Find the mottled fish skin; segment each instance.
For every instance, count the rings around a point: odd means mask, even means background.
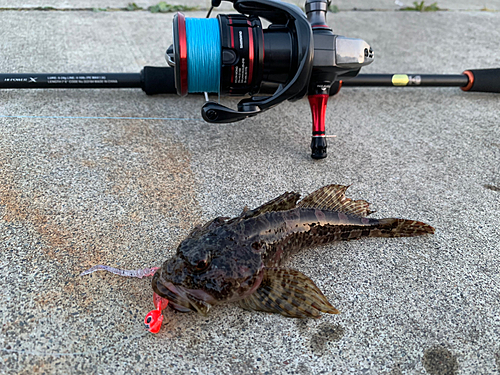
[[[297,208],[289,211],[267,212],[255,218],[249,219],[244,222],[245,228],[245,233],[253,248],[260,248],[263,262],[266,267],[279,267],[293,254],[305,248],[326,244],[334,241],[358,239],[364,237],[390,237],[413,236],[431,233],[431,227],[415,220],[411,226],[408,220],[400,219],[375,219],[351,216],[340,212],[303,208]],[[404,223],[407,227],[405,231],[399,231],[399,225]]]
[[[192,302],[198,303],[197,299],[212,304],[234,301],[252,292],[252,288],[263,279],[260,272],[263,267],[261,254],[253,248],[237,226],[222,225],[203,233],[194,233],[180,244],[174,257],[165,262],[159,271],[154,275],[152,283],[154,289],[157,294],[185,307],[192,308]],[[185,296],[189,303],[181,303],[178,299],[179,294]]]
[[[423,235],[434,232],[434,228],[422,222],[400,219],[369,219],[365,217],[371,213],[368,202],[362,200],[354,201],[345,197],[346,185],[328,185],[314,192],[299,202],[299,193],[286,193],[253,210],[245,209],[240,216],[231,219],[217,218],[200,227],[195,228],[179,246],[175,255],[163,264],[153,277],[152,286],[156,294],[170,300],[172,306],[180,311],[195,311],[206,316],[212,305],[239,300],[240,306],[247,309],[279,313],[285,316],[303,318],[320,316],[320,312],[333,313],[338,312],[308,277],[297,271],[278,268],[294,253],[304,248],[320,245],[339,240],[349,240],[364,237],[391,237]]]

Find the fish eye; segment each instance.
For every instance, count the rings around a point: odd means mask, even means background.
[[[148,324],[151,323],[152,318],[153,317],[149,316],[146,321]]]
[[[201,260],[196,264],[195,269],[197,271],[201,271],[205,270],[208,266],[209,262],[208,264],[207,260]]]

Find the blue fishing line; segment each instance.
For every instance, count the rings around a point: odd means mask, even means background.
[[[219,23],[218,19],[214,18],[209,19],[205,18],[192,18],[186,17],[186,24],[187,63],[188,69],[188,93],[195,93],[206,92],[215,93],[219,93],[220,89],[221,59],[221,45]]]
[[[200,118],[176,118],[154,117],[118,117],[96,116],[65,116],[45,115],[47,116],[39,115],[1,115],[0,113],[0,118],[10,118],[45,119],[93,119],[116,120],[153,120],[176,121],[186,120],[191,121],[204,121]]]

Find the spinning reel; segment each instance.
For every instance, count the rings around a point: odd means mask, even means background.
[[[275,0],[238,0],[233,2],[235,9],[241,14],[233,15],[217,15],[215,28],[207,28],[209,22],[214,24],[215,19],[197,19],[197,24],[179,12],[174,18],[174,43],[167,51],[167,61],[175,70],[175,84],[178,95],[184,96],[189,93],[210,91],[223,95],[250,95],[238,103],[238,109],[234,110],[215,102],[206,102],[202,108],[202,116],[207,122],[218,123],[234,122],[257,115],[286,100],[296,101],[308,94],[313,120],[313,127],[311,147],[313,158],[319,159],[327,156],[327,145],[325,135],[325,112],[331,86],[337,81],[356,76],[362,67],[371,63],[374,57],[372,49],[365,41],[335,35],[325,22],[329,4],[328,0],[307,0],[305,6],[306,16],[297,6]],[[211,49],[206,49],[207,41],[198,39],[211,31],[214,42]],[[260,17],[272,23],[264,29]],[[212,6],[219,6],[222,0],[212,0]]]
[[[295,101],[308,96],[313,118],[311,149],[313,158],[319,159],[327,157],[327,145],[325,131],[325,116],[328,97],[337,93],[341,86],[393,86],[408,87],[431,86],[454,86],[466,91],[495,92],[500,94],[500,69],[465,70],[462,74],[448,75],[418,74],[358,74],[362,66],[370,64],[374,58],[373,50],[365,41],[336,35],[325,23],[329,0],[306,0],[304,13],[296,6],[276,0],[229,0],[239,13],[202,19],[185,17],[182,13],[177,13],[173,20],[174,44],[168,48],[166,56],[169,67],[155,67],[147,66],[139,73],[0,74],[0,89],[41,88],[142,88],[148,95],[174,93],[184,96],[188,94],[205,92],[207,100],[201,110],[204,120],[213,123],[227,123],[237,121],[260,114],[286,100]],[[237,110],[209,101],[207,94],[250,96],[239,102]],[[212,0],[212,9],[220,5],[222,0]],[[267,28],[263,27],[261,18],[271,23]]]

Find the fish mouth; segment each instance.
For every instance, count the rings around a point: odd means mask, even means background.
[[[160,280],[159,272],[157,272],[154,277],[152,283],[153,290],[162,297],[167,299],[172,302],[174,307],[181,311],[185,311],[190,310],[198,313],[201,315],[206,316],[212,306],[216,301],[212,296],[202,290],[196,289],[191,289],[178,285],[174,285],[172,282]]]

